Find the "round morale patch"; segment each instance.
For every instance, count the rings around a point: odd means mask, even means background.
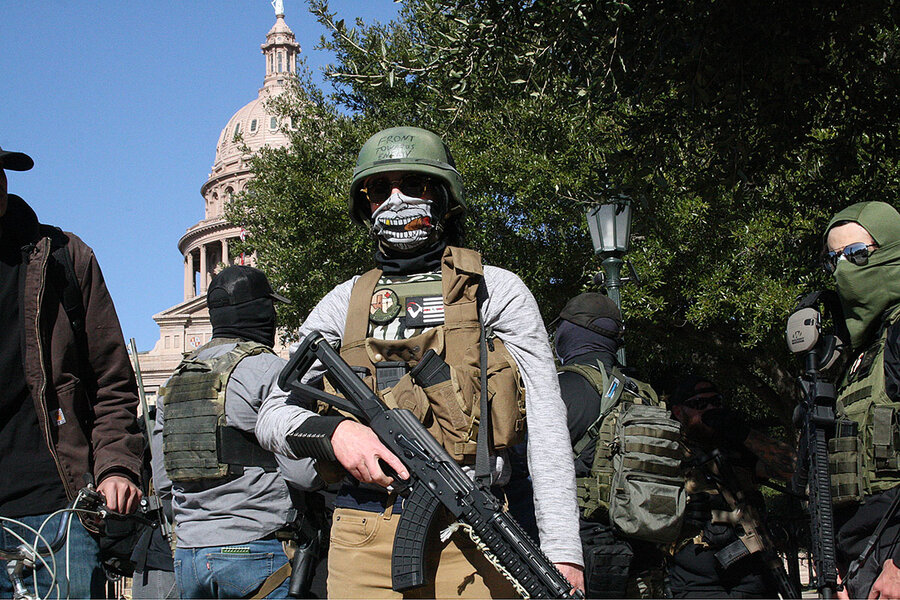
[[[375,291],[373,294],[370,307],[370,321],[379,325],[384,325],[394,320],[398,315],[401,309],[399,299],[395,292],[388,288],[383,288]]]

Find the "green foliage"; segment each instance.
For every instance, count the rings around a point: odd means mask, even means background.
[[[298,303],[287,317],[292,325],[335,283],[364,268],[369,243],[348,224],[344,199],[356,151],[367,136],[388,125],[417,125],[439,132],[449,144],[464,178],[469,205],[468,243],[492,263],[518,272],[533,291],[549,322],[569,296],[587,287],[599,266],[586,233],[584,206],[618,193],[629,194],[636,204],[630,259],[645,283],[623,289],[630,361],[664,389],[686,371],[706,372],[735,394],[744,410],[787,418],[794,400],[793,361],[784,347],[783,326],[798,294],[829,283],[816,265],[822,229],[831,213],[856,200],[895,198],[900,184],[897,149],[898,26],[894,2],[745,3],[737,0],[633,3],[566,0],[407,0],[396,23],[348,26],[321,0],[310,0],[311,8],[329,33],[322,46],[335,51],[336,63],[328,68],[336,88],[328,100],[301,84],[285,105],[299,124],[288,151],[267,151],[253,164],[258,177],[230,214],[235,221],[247,223],[264,263]]]

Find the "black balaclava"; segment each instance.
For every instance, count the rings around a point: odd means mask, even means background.
[[[242,303],[209,308],[210,319],[213,329],[213,338],[241,338],[257,342],[271,347],[275,344],[276,326],[276,313],[273,300],[269,298],[258,298]]]
[[[555,339],[556,354],[562,363],[566,364],[576,357],[588,353],[597,352],[601,354],[601,361],[608,366],[616,365],[616,353],[621,344],[620,340],[596,332],[566,320],[561,320],[557,329]],[[616,330],[619,326],[612,318],[602,317],[593,321],[592,324],[603,329]]]

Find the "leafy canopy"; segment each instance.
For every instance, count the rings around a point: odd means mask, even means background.
[[[629,362],[664,388],[686,371],[706,372],[742,399],[745,408],[786,418],[793,403],[793,362],[783,343],[783,325],[799,293],[829,284],[817,266],[822,230],[830,215],[855,200],[895,198],[900,180],[897,149],[898,26],[893,2],[746,3],[737,0],[668,2],[477,0],[407,0],[396,22],[348,25],[322,0],[310,0],[311,9],[328,32],[321,43],[337,57],[327,69],[335,87],[328,98],[304,79],[276,108],[293,121],[290,148],[264,151],[254,162],[256,177],[247,194],[230,205],[229,216],[247,227],[263,266],[296,302],[281,315],[288,326],[296,326],[316,301],[338,282],[371,266],[371,243],[347,218],[346,196],[356,152],[367,137],[383,127],[410,124],[437,131],[450,146],[464,179],[469,206],[468,245],[482,252],[487,262],[518,272],[533,291],[549,322],[568,298],[584,289],[599,266],[586,232],[585,206],[622,192],[636,204],[630,258],[645,284],[623,289]]]

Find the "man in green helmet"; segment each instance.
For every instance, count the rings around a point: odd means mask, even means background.
[[[838,567],[844,581],[843,597],[864,598],[900,598],[900,517],[887,514],[889,506],[900,491],[900,434],[898,430],[898,410],[900,406],[900,212],[885,202],[861,202],[844,209],[833,218],[826,229],[823,266],[834,278],[849,332],[852,349],[846,371],[838,389],[836,412],[839,419],[836,434],[829,444],[835,514]],[[848,566],[860,556],[882,519],[886,527],[878,537],[870,555],[861,562],[855,575],[848,576]]]
[[[543,550],[575,587],[584,588],[573,468],[566,419],[547,335],[535,300],[521,280],[511,272],[482,264],[479,253],[461,247],[465,207],[461,180],[447,146],[434,133],[414,127],[397,127],[376,133],[362,147],[350,188],[350,217],[368,228],[375,241],[375,269],[338,285],[318,303],[300,329],[300,338],[315,330],[340,347],[341,355],[390,406],[408,407],[470,474],[489,482],[499,494],[510,476],[508,449],[522,441],[527,421],[536,516]],[[260,442],[271,450],[295,458],[306,456],[339,463],[349,473],[336,500],[329,556],[328,596],[333,597],[402,597],[391,589],[391,549],[403,502],[388,486],[393,482],[378,465],[381,458],[404,478],[409,477],[399,460],[384,447],[369,428],[340,416],[318,416],[302,407],[285,392],[277,389],[264,401],[256,429]],[[428,584],[415,592],[417,597],[509,597],[517,594],[461,530],[445,538],[438,535],[449,522],[445,514],[429,530]],[[449,365],[451,381],[421,388],[408,373],[431,348]],[[491,398],[490,436],[478,436],[481,369],[489,374],[487,387]],[[490,350],[482,357],[479,351],[482,327]],[[321,373],[314,368],[307,381]]]

